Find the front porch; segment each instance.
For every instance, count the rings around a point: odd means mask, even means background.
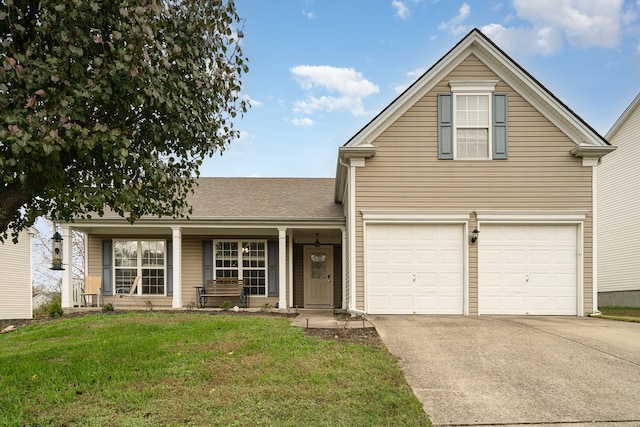
[[[210,228],[183,226],[158,227],[108,226],[96,226],[86,227],[76,224],[72,227],[63,227],[63,257],[70,260],[72,229],[86,233],[85,262],[84,270],[88,276],[98,276],[101,280],[100,306],[110,302],[117,310],[198,310],[197,287],[201,286],[209,279],[220,277],[239,277],[248,283],[248,309],[293,310],[307,308],[346,309],[346,288],[343,282],[344,272],[343,251],[345,235],[344,228],[341,224],[325,224],[268,228]],[[71,277],[72,268],[66,266],[62,286],[63,308],[88,309],[97,304],[97,297],[83,297],[84,280]],[[142,275],[141,282],[133,297],[114,297],[114,289],[131,284],[135,275]],[[211,300],[207,308],[217,308],[224,300]],[[233,306],[240,304],[230,301]]]

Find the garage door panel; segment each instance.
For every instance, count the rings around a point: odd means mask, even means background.
[[[577,226],[562,224],[546,225],[508,225],[486,224],[481,227],[481,239],[478,244],[479,270],[478,282],[479,310],[480,314],[577,314]]]
[[[462,314],[464,301],[463,296],[464,276],[463,225],[407,224],[368,224],[367,229],[367,284],[367,309],[369,313],[428,314]],[[389,248],[388,258],[384,259],[378,251],[383,248]],[[380,272],[390,272],[389,276],[381,277]]]

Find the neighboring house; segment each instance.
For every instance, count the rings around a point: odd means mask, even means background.
[[[473,30],[401,95],[340,148],[335,179],[201,178],[192,200],[194,212],[190,220],[145,218],[132,225],[115,216],[63,225],[65,259],[69,259],[71,226],[88,234],[88,274],[102,276],[106,302],[115,285],[128,285],[135,275],[143,276],[139,299],[177,308],[195,303],[195,288],[211,277],[241,276],[251,286],[251,306],[276,305],[280,307],[334,307],[362,313],[415,314],[532,314],[587,315],[597,308],[593,280],[593,171],[601,157],[615,148],[479,31]],[[63,276],[63,307],[73,304],[70,291],[71,272]]]
[[[17,244],[12,243],[11,236],[4,243],[0,243],[0,269],[2,273],[0,276],[0,319],[25,319],[32,318],[32,294],[31,271],[31,237],[29,232],[25,231],[19,234],[19,240]]]
[[[32,299],[32,307],[34,311],[38,310],[41,306],[48,304],[52,301],[52,297],[50,295],[43,293],[39,293],[35,295],[34,295]]]
[[[607,157],[597,169],[597,204],[598,256],[597,267],[599,306],[627,306],[640,307],[640,250],[637,245],[640,240],[640,228],[632,226],[635,216],[640,210],[640,169],[637,164],[640,159],[640,93],[607,133],[606,138],[613,144],[618,147],[616,151]]]

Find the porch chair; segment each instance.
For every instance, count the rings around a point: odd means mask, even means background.
[[[132,285],[129,288],[125,287],[117,287],[114,293],[114,298],[113,305],[115,309],[116,303],[116,299],[118,296],[122,298],[123,297],[131,297],[134,301],[137,307],[138,305],[136,297],[136,293],[137,287],[141,279],[140,274],[134,278]]]
[[[81,294],[80,294],[82,302],[86,308],[87,306],[87,297],[90,295],[91,299],[92,306],[94,302],[93,298],[96,297],[96,303],[97,307],[100,307],[100,298],[102,293],[101,284],[102,278],[99,276],[86,276],[85,279],[84,288]]]

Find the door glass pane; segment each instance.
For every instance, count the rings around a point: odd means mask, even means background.
[[[326,278],[326,254],[311,254],[311,278],[315,279]]]

